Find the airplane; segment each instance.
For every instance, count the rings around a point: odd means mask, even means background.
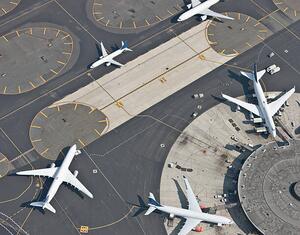
[[[51,164],[50,168],[40,169],[34,170],[22,171],[15,173],[18,175],[42,176],[49,177],[53,178],[53,181],[50,187],[45,199],[43,201],[35,202],[29,204],[34,207],[40,207],[43,209],[47,209],[55,214],[56,211],[50,203],[53,198],[58,190],[58,189],[62,183],[66,183],[71,185],[75,187],[91,198],[94,198],[91,192],[77,179],[78,172],[76,169],[73,174],[70,172],[69,167],[75,155],[77,155],[81,153],[79,149],[78,151],[75,143],[69,150],[60,167],[56,167],[54,163]]]
[[[201,15],[200,17],[202,21],[206,20],[208,16],[227,19],[234,20],[234,18],[229,17],[219,13],[213,11],[209,9],[212,6],[219,2],[221,0],[208,0],[202,3],[201,2],[200,0],[191,0],[191,4],[187,4],[187,6],[188,10],[182,14],[181,14],[177,20],[179,22],[186,20],[190,18],[195,15]]]
[[[162,205],[158,202],[156,200],[154,196],[151,192],[149,193],[148,202],[149,207],[145,214],[146,215],[150,215],[153,211],[158,210],[170,214],[170,217],[175,217],[173,216],[181,217],[186,219],[185,223],[178,234],[179,235],[185,235],[195,228],[201,221],[203,221],[218,224],[216,225],[221,226],[227,224],[233,224],[233,221],[225,217],[217,215],[214,215],[202,212],[202,211],[195,196],[189,183],[187,177],[183,176],[186,189],[187,199],[189,204],[188,209],[179,208],[168,206]]]
[[[107,65],[105,66],[110,66],[112,64],[122,67],[124,65],[114,60],[114,56],[115,57],[121,54],[125,51],[132,51],[132,50],[128,48],[128,45],[126,41],[122,41],[122,43],[121,48],[115,51],[110,54],[108,54],[102,42],[100,44],[101,48],[102,56],[98,57],[100,58],[90,66],[91,69],[95,68],[105,63]]]
[[[290,90],[276,100],[268,104],[266,99],[262,88],[259,81],[263,76],[267,70],[264,70],[257,72],[257,66],[258,65],[254,64],[254,71],[251,73],[241,71],[242,75],[253,81],[255,94],[258,101],[258,105],[253,104],[241,101],[235,98],[222,94],[223,98],[240,106],[263,119],[267,128],[269,133],[274,137],[276,137],[276,130],[274,122],[272,117],[276,114],[281,107],[289,98],[295,91],[295,87]]]

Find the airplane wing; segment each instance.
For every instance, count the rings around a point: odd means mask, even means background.
[[[57,167],[53,167],[55,168],[47,168],[34,170],[22,171],[15,173],[18,175],[22,175],[35,176],[39,176],[52,177],[53,179],[54,173],[55,175],[57,169],[59,168]]]
[[[108,54],[102,42],[100,43],[102,55],[104,57],[108,55]]]
[[[197,6],[198,5],[202,3],[198,0],[191,0],[192,9],[193,8]]]
[[[230,17],[224,15],[213,11],[209,9],[203,9],[205,10],[201,10],[201,11],[197,13],[200,14],[210,16],[218,18],[222,18],[227,19],[234,20],[234,18]]]
[[[121,67],[124,65],[112,59],[108,61],[110,63]]]
[[[71,184],[73,186],[88,196],[88,197],[93,198],[93,196],[91,192],[74,176],[70,171],[66,171],[66,173],[64,177],[64,182]]]
[[[293,88],[289,91],[283,95],[278,99],[277,100],[272,102],[269,104],[268,105],[270,109],[270,111],[272,116],[276,113],[285,102],[285,101],[289,99],[289,98],[295,91],[295,87]]]
[[[223,98],[228,100],[229,101],[238,105],[249,111],[258,116],[260,116],[259,106],[252,104],[241,101],[235,98],[233,98],[229,96],[222,94],[222,96]]]
[[[184,226],[183,226],[178,234],[179,235],[185,235],[187,234],[198,225],[201,221],[201,220],[189,218],[187,219],[186,220]]]
[[[187,179],[187,178],[184,177],[184,181],[186,188],[187,199],[189,204],[188,209],[192,211],[198,212],[202,212],[202,211],[197,200],[189,183]]]

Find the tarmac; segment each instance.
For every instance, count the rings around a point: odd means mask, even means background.
[[[257,174],[264,172],[264,164],[260,162],[262,170],[257,172],[252,166],[252,178],[249,174],[249,161],[256,155],[255,149],[262,145],[261,149],[271,149],[269,142],[273,142],[273,138],[251,132],[254,127],[245,111],[237,111],[231,103],[227,102],[218,104],[205,112],[192,121],[182,132],[172,147],[165,162],[161,177],[160,192],[160,202],[165,205],[183,207],[187,206],[183,181],[183,176],[188,177],[195,194],[199,199],[199,206],[209,211],[233,219],[236,225],[220,227],[204,223],[198,224],[204,229],[203,234],[246,234],[257,234],[255,227],[268,226],[268,234],[281,234],[279,229],[275,231],[274,223],[268,225],[267,221],[261,221],[261,217],[255,208],[263,207],[263,203],[257,202],[256,192],[258,193],[260,188],[265,188],[261,185],[253,186],[253,184],[267,177],[257,177]],[[296,138],[300,137],[296,130],[300,125],[300,115],[298,106],[299,94],[295,94],[289,100],[289,106],[286,106],[280,118],[283,124]],[[181,220],[175,219],[171,227],[166,221],[165,225],[169,235],[179,231],[182,225]],[[280,152],[280,147],[267,154],[274,160],[269,159],[265,161],[277,168],[274,156],[280,155],[285,158],[286,154]],[[253,209],[248,217],[256,224],[254,228],[243,212],[248,210],[244,207]],[[284,140],[277,137],[278,144]],[[226,194],[226,203],[223,196],[216,196]],[[247,175],[247,181],[243,175],[244,171]],[[247,146],[240,149],[235,146]],[[295,149],[291,145],[288,149]],[[297,150],[291,153],[298,154]],[[293,177],[297,179],[296,173]],[[279,222],[277,228],[281,227]],[[286,172],[293,172],[281,169]],[[249,186],[243,185],[247,183]]]
[[[249,69],[254,60],[259,59],[260,68],[275,63],[281,67],[281,72],[271,77],[267,75],[264,83],[266,90],[277,91],[290,88],[297,83],[299,62],[297,33],[299,29],[298,22],[279,32],[287,24],[293,23],[292,19],[282,18],[285,14],[277,10],[275,4],[268,0],[261,2],[249,1],[242,0],[236,3],[231,0],[212,8],[219,12],[240,12],[256,19],[268,19],[267,25],[271,32],[276,34],[268,38],[262,43],[251,49],[158,103],[132,119],[83,148],[83,154],[73,161],[70,170],[79,169],[79,178],[96,196],[94,200],[90,200],[70,191],[68,187],[61,188],[53,203],[58,212],[55,216],[28,207],[28,203],[43,197],[49,185],[47,181],[42,190],[43,182],[36,178],[8,176],[1,178],[1,188],[7,189],[0,196],[1,218],[6,220],[4,226],[14,233],[27,234],[53,233],[58,234],[77,234],[81,231],[86,231],[90,234],[165,234],[162,218],[156,214],[146,217],[137,212],[141,204],[141,199],[145,201],[149,191],[159,195],[160,176],[168,152],[182,130],[192,121],[191,114],[198,109],[199,103],[190,97],[196,93],[204,93],[199,114],[218,103],[212,96],[219,96],[221,92],[234,96],[239,96],[244,93],[244,84],[239,82],[237,74],[240,69]],[[105,45],[120,45],[120,40],[127,40],[134,51],[120,56],[119,61],[123,63],[130,61],[198,24],[197,17],[181,24],[175,24],[172,17],[136,33],[126,29],[122,32],[116,29],[103,26],[92,21],[83,9],[87,9],[87,1],[79,0],[74,4],[72,0],[45,1],[28,0],[20,2],[15,11],[11,11],[0,19],[1,35],[8,33],[23,27],[32,27],[35,22],[54,25],[63,25],[81,45],[73,52],[76,63],[68,70],[46,83],[28,92],[16,95],[1,95],[0,104],[0,139],[1,153],[9,160],[11,173],[19,169],[42,168],[47,166],[52,162],[42,157],[33,149],[29,136],[30,125],[36,114],[50,105],[107,73],[113,71],[113,67],[89,71],[87,66],[99,57],[95,44],[103,40]],[[272,50],[277,55],[271,60],[266,57]],[[282,44],[282,38],[290,42],[287,46]],[[2,226],[0,233],[9,234]],[[60,155],[56,163],[60,163],[62,155]]]

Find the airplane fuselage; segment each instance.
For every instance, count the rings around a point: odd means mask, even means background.
[[[52,200],[58,189],[63,182],[63,175],[67,172],[70,165],[75,155],[76,150],[76,146],[75,145],[71,147],[62,163],[62,164],[57,170],[54,176],[53,177],[53,181],[46,196],[45,202],[50,203],[51,199]]]
[[[261,116],[264,120],[267,128],[270,134],[274,137],[276,136],[276,130],[274,122],[268,105],[267,103],[267,99],[266,99],[262,88],[259,82],[260,81],[254,81],[254,90],[258,101],[259,109],[260,107]]]
[[[109,54],[106,56],[101,56],[100,59],[93,63],[90,67],[91,68],[95,68],[105,63],[108,67],[110,65],[109,61],[113,59],[123,53],[124,49],[119,49],[115,51],[110,54]]]
[[[189,210],[181,208],[174,207],[168,206],[155,206],[155,208],[163,212],[177,216],[185,218],[191,218],[196,219],[207,222],[218,224],[231,224],[234,222],[233,221],[227,218],[222,216],[214,215],[206,213],[202,213],[196,212]]]
[[[192,8],[192,7],[181,15],[180,16],[178,19],[178,21],[183,21],[188,19],[195,15],[199,14],[200,11],[208,9],[212,6],[220,1],[221,0],[208,0],[204,2]]]

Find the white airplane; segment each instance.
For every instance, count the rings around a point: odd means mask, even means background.
[[[221,0],[207,0],[204,2],[202,4],[200,0],[191,0],[191,4],[188,4],[187,6],[188,10],[182,14],[181,14],[177,20],[178,21],[183,21],[188,19],[195,15],[202,15],[200,16],[202,20],[203,21],[207,19],[207,16],[210,16],[218,18],[222,18],[227,19],[234,20],[234,18],[229,17],[219,13],[217,13],[209,9],[212,6],[219,2]]]
[[[253,81],[254,86],[254,90],[258,101],[258,105],[252,104],[238,100],[238,99],[222,94],[223,98],[240,106],[254,114],[261,117],[264,121],[269,133],[274,137],[276,136],[276,130],[274,122],[272,117],[276,114],[281,107],[289,98],[295,91],[295,87],[290,90],[275,101],[268,104],[266,99],[262,88],[259,81],[265,73],[266,71],[264,70],[257,72],[257,67],[254,63],[254,71],[251,73],[241,71],[242,75]]]
[[[115,57],[121,54],[125,51],[132,51],[132,50],[128,48],[128,45],[126,41],[124,43],[122,40],[122,43],[121,48],[115,51],[110,54],[108,54],[102,42],[100,43],[101,47],[102,55],[99,59],[90,66],[91,69],[95,68],[105,63],[107,65],[105,66],[110,66],[112,64],[122,67],[124,65],[114,60]]]
[[[189,183],[186,177],[184,177],[184,181],[186,188],[187,199],[189,204],[188,209],[179,208],[168,206],[162,205],[156,201],[154,196],[150,191],[148,199],[149,200],[148,205],[149,207],[145,214],[146,215],[150,214],[157,209],[158,210],[170,214],[170,218],[176,216],[185,218],[186,220],[184,225],[181,229],[178,235],[185,235],[195,228],[198,224],[202,221],[213,223],[215,223],[219,226],[226,224],[233,224],[234,222],[226,217],[215,215],[210,214],[202,212],[202,211],[195,196]]]
[[[80,150],[76,150],[76,145],[73,145],[69,150],[67,154],[60,167],[55,167],[54,163],[51,164],[50,168],[41,169],[24,171],[18,172],[15,174],[20,175],[25,175],[42,176],[49,177],[53,178],[53,181],[48,192],[44,201],[36,202],[31,203],[30,205],[36,207],[40,207],[43,209],[47,209],[55,214],[56,210],[51,206],[50,201],[52,200],[61,184],[65,182],[65,183],[70,184],[78,189],[88,196],[88,197],[93,198],[93,196],[91,192],[77,179],[78,172],[76,169],[73,174],[69,170],[69,166],[75,155],[80,154]]]

